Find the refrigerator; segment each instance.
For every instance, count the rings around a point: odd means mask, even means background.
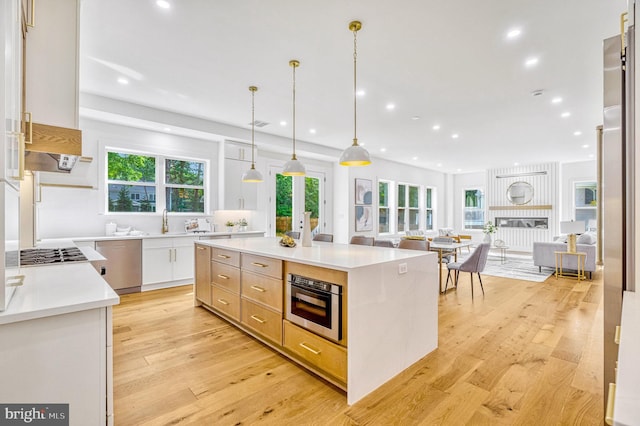
[[[634,241],[636,232],[635,226],[635,169],[634,89],[634,62],[635,34],[634,27],[630,26],[624,38],[626,48],[622,48],[623,40],[619,35],[603,41],[604,68],[603,129],[599,155],[600,159],[601,191],[599,203],[601,207],[603,269],[604,347],[604,402],[606,410],[609,383],[615,382],[615,369],[618,356],[618,346],[614,341],[616,326],[620,325],[623,291],[635,291]]]

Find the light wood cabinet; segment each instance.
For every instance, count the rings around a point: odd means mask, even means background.
[[[278,279],[242,270],[242,290],[241,294],[246,298],[258,303],[265,305],[279,312],[283,312],[283,281]]]
[[[249,328],[279,345],[282,345],[282,314],[269,309],[267,307],[251,301],[243,297],[241,306],[242,314],[242,323]]]
[[[216,261],[212,261],[212,268],[213,272],[211,276],[211,283],[219,287],[240,295],[240,270],[236,267],[224,264]]]
[[[224,289],[211,284],[211,289],[212,299],[210,305],[227,316],[237,321],[240,321],[240,294]]]
[[[195,263],[197,266],[195,269],[195,299],[210,306],[212,300],[211,289],[211,270],[210,266],[211,252],[211,248],[206,246],[195,245]]]
[[[342,382],[346,383],[347,379],[347,350],[343,347],[333,343],[284,320],[284,339],[283,343],[284,347],[312,365],[326,372]]]
[[[240,283],[241,279],[240,270],[240,255],[237,251],[224,250],[212,248],[209,261],[210,265],[211,277],[210,285],[212,297],[210,306],[219,312],[236,321],[240,321]]]
[[[282,260],[244,253],[241,254],[242,261],[242,271],[250,271],[278,279],[282,279]]]
[[[212,250],[212,260],[221,263],[230,265],[239,268],[240,266],[240,252],[230,250],[215,248],[215,246]]]

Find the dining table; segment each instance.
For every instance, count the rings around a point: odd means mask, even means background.
[[[454,255],[454,261],[457,261],[457,254],[460,248],[466,247],[470,247],[472,245],[471,241],[459,242],[446,243],[436,242],[431,241],[429,244],[429,250],[438,252],[439,274],[439,285],[440,293],[444,293],[442,283],[442,264],[443,254],[445,255],[450,253]]]

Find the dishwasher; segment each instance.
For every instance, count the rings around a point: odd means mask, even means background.
[[[95,250],[107,259],[103,261],[100,261],[94,265],[103,275],[103,277],[116,292],[119,295],[141,291],[142,279],[142,239],[131,239],[129,240],[114,240],[96,241]]]

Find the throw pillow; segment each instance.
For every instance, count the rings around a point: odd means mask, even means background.
[[[596,241],[595,235],[594,235],[590,233],[585,233],[580,235],[579,235],[576,240],[577,244],[594,244]]]
[[[554,238],[554,242],[567,243],[567,235],[561,235]]]

